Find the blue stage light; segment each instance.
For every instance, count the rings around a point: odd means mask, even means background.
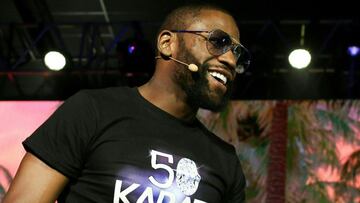
[[[347,52],[348,50],[348,54],[353,57],[355,57],[359,55],[360,50],[358,46],[349,46]]]

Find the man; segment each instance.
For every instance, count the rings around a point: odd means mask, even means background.
[[[23,143],[27,153],[23,159],[16,176],[3,202],[54,202],[57,198],[58,202],[180,202],[185,203],[222,202],[244,202],[245,179],[234,148],[206,130],[196,118],[196,113],[199,107],[217,111],[226,104],[230,94],[231,85],[236,73],[249,62],[244,58],[245,48],[238,43],[239,31],[234,20],[226,11],[213,6],[199,5],[182,7],[172,12],[166,19],[157,38],[158,53],[155,73],[149,82],[138,88],[117,87],[98,90],[87,90],[81,91],[70,98],[38,129]]]

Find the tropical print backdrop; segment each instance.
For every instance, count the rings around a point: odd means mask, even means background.
[[[360,172],[360,101],[233,101],[224,112],[216,114],[206,111],[200,111],[199,116],[206,125],[225,140],[233,144],[236,148],[248,181],[247,194],[248,202],[312,202],[316,203],[337,202],[341,203],[360,202],[360,180],[358,175]]]
[[[234,145],[241,161],[247,180],[247,202],[291,202],[325,202],[360,202],[360,180],[358,174],[360,174],[360,101],[342,100],[344,101],[232,101],[222,113],[214,113],[204,110],[199,111],[198,117],[207,127],[227,142]],[[2,101],[0,105],[0,202],[8,188],[24,153],[26,153],[20,143],[54,112],[61,102],[57,101],[26,101],[20,102]]]

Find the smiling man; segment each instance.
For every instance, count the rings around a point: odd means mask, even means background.
[[[245,179],[234,148],[207,130],[196,118],[197,109],[202,108],[218,111],[228,102],[232,86],[236,73],[241,73],[249,63],[247,50],[239,43],[239,31],[234,20],[229,13],[217,7],[205,5],[181,7],[170,13],[161,27],[157,40],[158,55],[155,57],[157,61],[154,76],[145,84],[137,88],[117,87],[95,90],[83,90],[71,97],[40,127],[23,143],[27,153],[22,161],[16,176],[3,202],[54,202],[57,198],[59,202],[145,202],[190,203],[217,202],[222,203],[244,202]]]

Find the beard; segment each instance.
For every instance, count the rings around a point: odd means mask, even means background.
[[[175,83],[177,83],[186,94],[186,101],[189,106],[195,108],[193,109],[202,108],[207,109],[216,112],[218,112],[224,109],[230,99],[231,94],[232,90],[232,82],[228,81],[226,85],[227,89],[224,95],[219,89],[211,90],[209,85],[208,76],[208,71],[210,64],[207,62],[213,58],[211,58],[205,61],[201,64],[197,62],[197,60],[189,51],[185,46],[183,40],[180,40],[179,49],[179,54],[177,58],[181,61],[183,61],[186,63],[192,63],[196,64],[200,69],[196,72],[192,72],[187,69],[184,65],[180,64],[176,65],[175,76],[174,74]]]

